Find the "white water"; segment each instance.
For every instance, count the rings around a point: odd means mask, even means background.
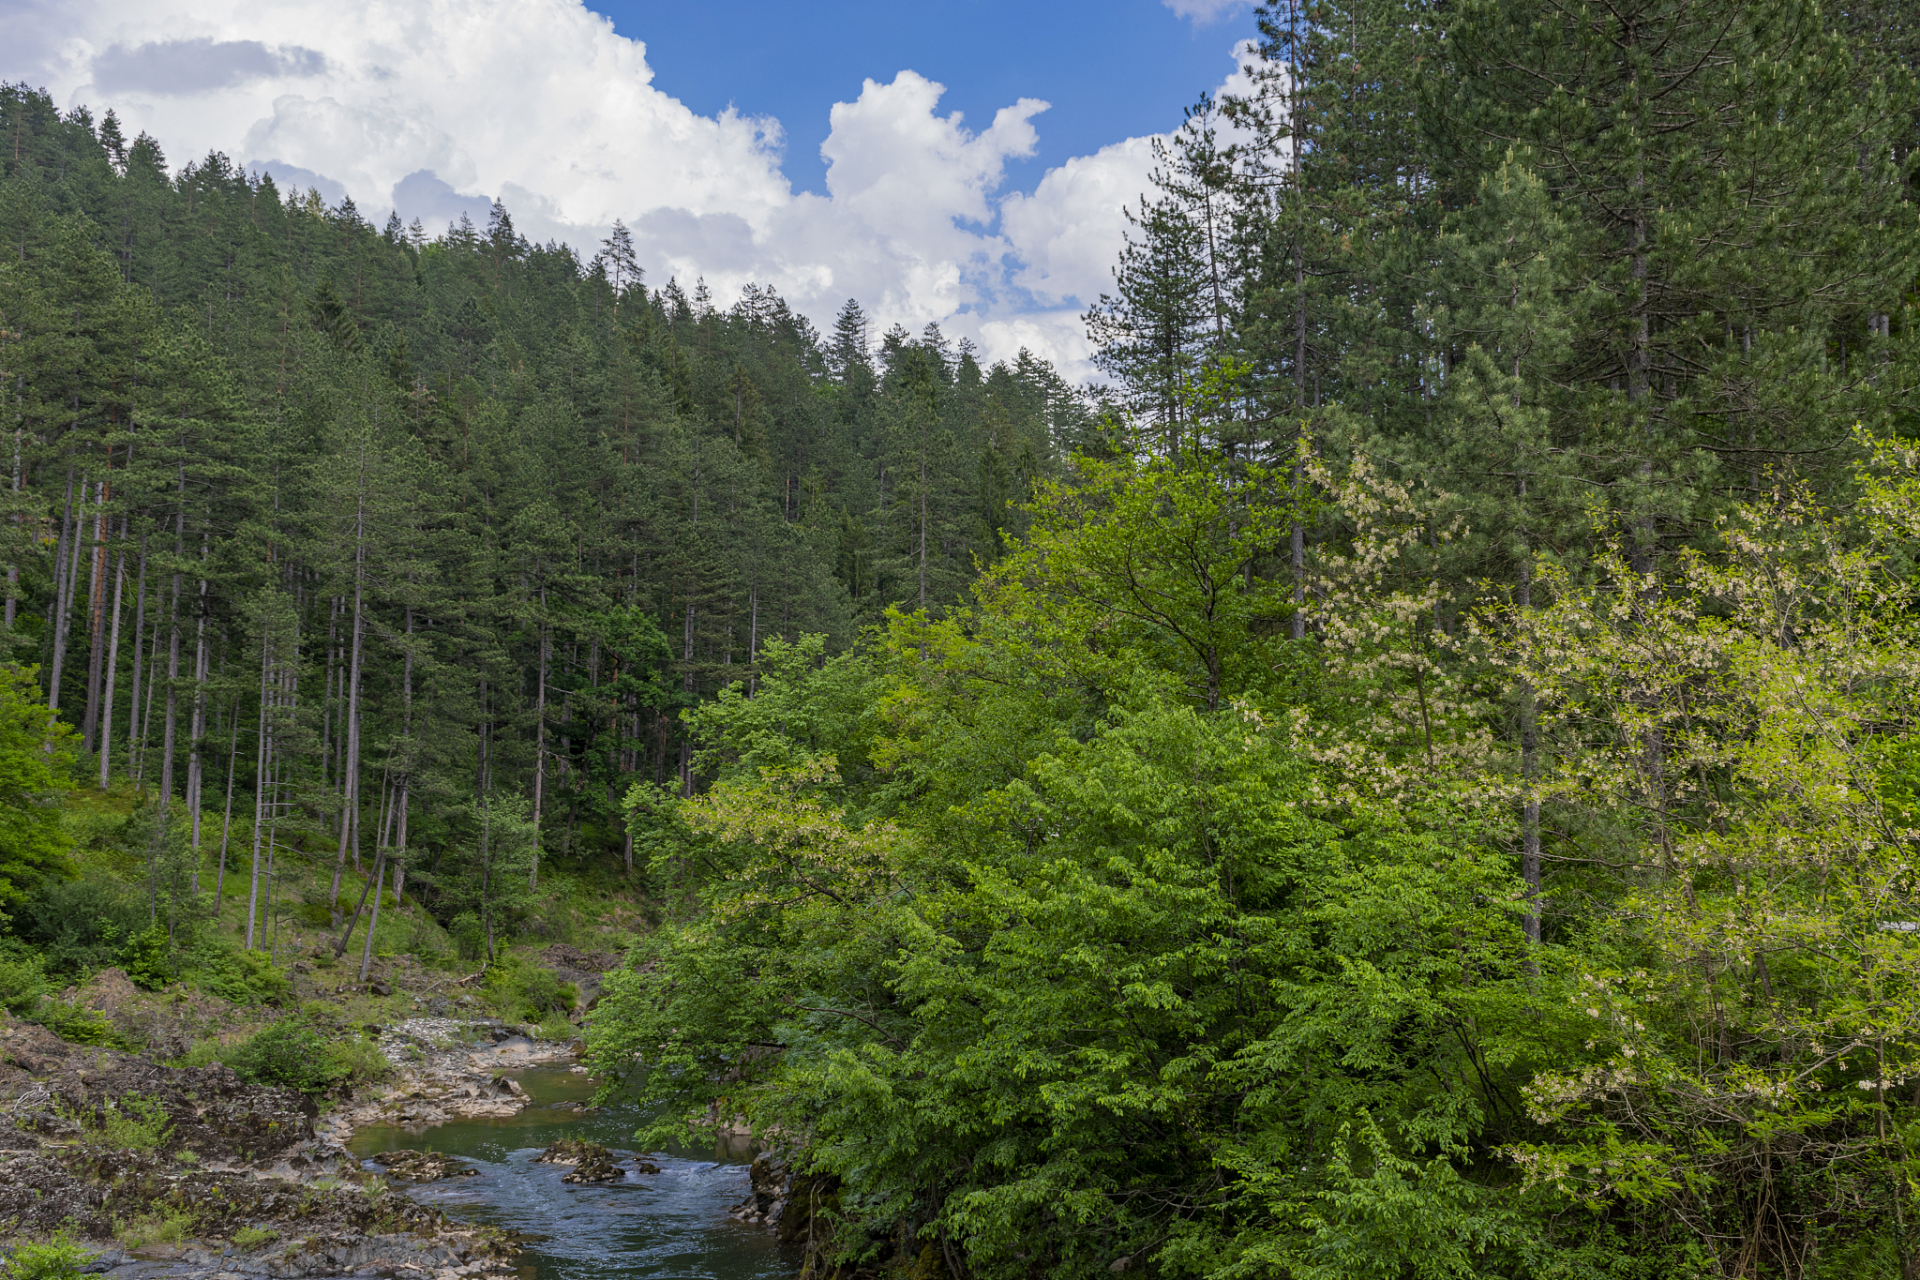
[[[532,1163],[532,1157],[558,1138],[571,1137],[602,1143],[624,1159],[635,1153],[631,1136],[640,1119],[634,1109],[616,1106],[582,1116],[549,1104],[583,1101],[593,1092],[585,1077],[562,1070],[533,1070],[518,1075],[534,1102],[516,1117],[456,1121],[420,1130],[371,1125],[356,1132],[349,1149],[363,1161],[377,1152],[408,1147],[461,1156],[481,1173],[418,1185],[395,1181],[395,1188],[454,1217],[498,1225],[534,1238],[523,1258],[523,1280],[607,1280],[656,1277],[675,1280],[790,1280],[800,1271],[798,1251],[777,1246],[767,1231],[731,1221],[725,1212],[745,1197],[749,1186],[744,1155],[690,1158],[684,1153],[649,1153],[662,1170],[655,1176],[629,1171],[622,1183],[574,1186],[561,1183],[566,1167]]]

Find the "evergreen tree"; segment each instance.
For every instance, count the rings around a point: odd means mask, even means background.
[[[1880,416],[1878,368],[1888,349],[1888,320],[1920,260],[1915,213],[1895,146],[1912,125],[1912,80],[1894,67],[1860,84],[1850,43],[1801,0],[1732,6],[1713,0],[1653,0],[1592,12],[1506,0],[1475,1],[1452,15],[1443,64],[1430,70],[1432,132],[1444,183],[1471,182],[1510,153],[1534,167],[1570,220],[1595,305],[1561,375],[1576,394],[1563,411],[1584,420],[1585,446],[1618,511],[1633,525],[1643,567],[1663,541],[1690,536],[1703,514],[1695,502],[1722,484],[1721,467],[1750,486],[1769,462],[1836,452],[1855,413]]]

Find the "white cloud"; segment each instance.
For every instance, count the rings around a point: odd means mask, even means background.
[[[703,118],[653,86],[643,44],[616,35],[609,21],[572,0],[270,0],[83,0],[65,6],[66,28],[41,66],[3,68],[47,85],[59,100],[117,107],[129,122],[158,136],[179,161],[218,147],[246,160],[277,158],[339,180],[363,206],[386,206],[400,180],[425,169],[462,192],[498,193],[510,184],[547,195],[563,219],[585,228],[660,205],[762,218],[791,199],[777,168],[778,124],[733,115]],[[200,62],[221,67],[197,78],[182,51],[201,53]],[[143,72],[131,82],[121,74],[130,61]]]
[[[1176,15],[1193,20],[1198,25],[1207,25],[1251,8],[1254,0],[1162,0],[1163,5],[1173,11]]]
[[[1068,379],[1084,381],[1093,375],[1093,350],[1082,321],[1082,311],[1073,309],[1024,313],[1010,318],[984,320],[979,326],[978,339],[986,352],[1013,355],[1023,348],[1051,363]]]
[[[325,59],[315,51],[297,46],[271,49],[257,40],[223,41],[204,38],[155,41],[132,47],[114,44],[93,59],[92,72],[98,79],[135,92],[143,90],[162,95],[201,93],[273,76],[299,77],[315,75],[325,68]]]
[[[1152,191],[1152,173],[1159,162],[1155,148],[1167,135],[1130,138],[1108,145],[1092,155],[1074,158],[1047,172],[1032,194],[1010,193],[1001,204],[1001,227],[1020,264],[1012,274],[1013,283],[1029,292],[1036,302],[1051,307],[1073,302],[1082,310],[1113,287],[1112,269],[1128,228],[1127,212],[1138,211],[1141,195]],[[1248,70],[1260,62],[1257,43],[1243,39],[1232,48],[1233,69],[1216,91],[1216,95],[1256,95],[1260,87]],[[1241,130],[1222,120],[1217,127],[1222,144],[1249,140]]]
[[[1112,287],[1112,266],[1127,228],[1126,214],[1151,187],[1150,177],[1155,161],[1152,138],[1139,137],[1111,144],[1093,155],[1074,158],[1047,173],[1030,196],[1012,192],[1002,204],[1002,230],[1023,263],[1013,279],[1042,303],[1056,305],[1072,299],[1086,306]]]
[[[655,87],[644,46],[573,0],[79,0],[24,0],[9,22],[21,36],[0,52],[0,77],[47,86],[60,104],[116,109],[127,127],[159,137],[175,164],[218,149],[285,182],[350,194],[365,213],[380,219],[390,207],[435,226],[502,196],[522,233],[590,250],[617,217],[627,222],[652,280],[705,278],[723,303],[751,281],[772,286],[820,324],[852,296],[881,324],[940,322],[952,336],[973,336],[991,358],[1012,357],[1022,344],[1054,360],[1070,378],[1092,373],[1078,312],[1107,288],[1125,225],[1123,211],[1149,185],[1150,140],[1128,139],[1049,171],[1031,194],[1001,195],[1007,161],[1033,154],[1043,102],[1021,98],[977,132],[937,109],[944,87],[910,71],[865,84],[857,100],[832,106],[826,196],[795,192],[780,170],[780,123],[729,112],[706,118]],[[1223,10],[1221,0],[1168,0],[1184,13]]]

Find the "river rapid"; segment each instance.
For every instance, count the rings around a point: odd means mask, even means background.
[[[629,1170],[622,1182],[597,1185],[564,1185],[565,1166],[533,1163],[533,1157],[559,1138],[577,1138],[600,1143],[622,1157],[634,1153],[632,1134],[642,1118],[634,1107],[615,1105],[583,1114],[571,1110],[594,1092],[586,1076],[566,1070],[532,1068],[516,1074],[532,1103],[513,1117],[456,1120],[422,1129],[369,1124],[354,1132],[348,1150],[363,1163],[379,1152],[408,1148],[444,1153],[469,1162],[479,1174],[417,1185],[395,1182],[407,1195],[455,1217],[504,1227],[529,1241],[521,1260],[521,1280],[605,1280],[658,1277],[664,1280],[790,1280],[801,1270],[798,1250],[780,1247],[767,1230],[732,1221],[726,1211],[747,1196],[749,1151],[715,1152],[702,1159],[687,1152],[647,1153],[662,1171],[654,1176]]]

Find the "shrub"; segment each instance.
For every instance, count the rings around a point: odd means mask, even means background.
[[[133,1050],[138,1047],[123,1034],[99,1012],[68,1001],[46,997],[27,1017],[32,1021],[38,1022],[63,1040],[77,1044]]]
[[[563,1012],[572,1009],[577,999],[577,991],[573,985],[565,982],[548,969],[528,965],[520,973],[518,987],[524,1007],[529,1014],[534,1016],[557,1011]]]
[[[477,960],[485,954],[486,944],[485,930],[478,916],[469,910],[458,914],[447,924],[447,931],[453,942],[460,958],[469,962]]]
[[[60,980],[78,980],[87,973],[117,962],[130,940],[142,931],[147,913],[142,904],[113,882],[98,877],[71,881],[53,880],[43,882],[29,902],[18,911],[13,927],[20,937],[43,953],[47,971]]]
[[[501,1016],[518,1021],[541,1022],[553,1014],[569,1011],[577,1001],[577,992],[573,985],[562,981],[551,971],[515,958],[503,958],[502,962],[490,969],[485,980],[484,993],[488,1002]]]
[[[243,1249],[249,1249],[269,1243],[278,1238],[278,1232],[254,1226],[245,1226],[233,1232],[230,1238],[233,1244]]]
[[[84,1267],[92,1260],[93,1254],[62,1232],[46,1243],[23,1243],[15,1245],[0,1272],[8,1280],[78,1280]]]
[[[224,1061],[249,1082],[288,1086],[313,1095],[323,1093],[342,1083],[366,1083],[385,1078],[392,1068],[376,1045],[356,1037],[331,1043],[310,1020],[303,1018],[285,1018],[266,1027],[250,1039],[228,1050]]]
[[[22,948],[13,947],[0,952],[0,1006],[19,1017],[30,1014],[52,988],[46,978],[42,958]]]
[[[195,1041],[184,1054],[165,1063],[177,1068],[203,1068],[216,1061],[225,1063],[229,1054],[227,1044],[217,1037],[210,1037]]]
[[[314,1000],[303,1003],[300,1010],[300,1019],[325,1034],[339,1033],[345,1027],[341,1009],[337,1006],[322,1000]]]
[[[14,939],[0,940],[0,1007],[19,1017],[45,1026],[61,1038],[72,1043],[128,1048],[134,1047],[100,1013],[50,996],[53,984],[47,979],[42,958]]]
[[[328,1047],[332,1064],[338,1073],[337,1079],[356,1085],[379,1081],[391,1074],[392,1067],[376,1043],[367,1040],[354,1039],[334,1043]]]
[[[276,1004],[290,992],[290,982],[262,952],[241,950],[229,939],[190,921],[178,922],[171,938],[165,928],[157,925],[135,933],[120,952],[119,961],[131,980],[143,990],[156,991],[175,981],[187,981],[212,994],[241,1005]]]
[[[121,966],[135,985],[144,990],[157,991],[178,977],[173,945],[166,928],[156,925],[134,934],[121,953]]]
[[[291,990],[291,983],[271,962],[263,952],[238,950],[223,940],[216,944],[206,943],[196,948],[191,959],[195,981],[205,990],[238,1004],[278,1004]]]
[[[343,1078],[329,1051],[329,1046],[317,1030],[303,1019],[283,1019],[270,1025],[234,1049],[227,1062],[242,1078],[251,1082],[285,1086],[309,1093],[322,1093]]]

